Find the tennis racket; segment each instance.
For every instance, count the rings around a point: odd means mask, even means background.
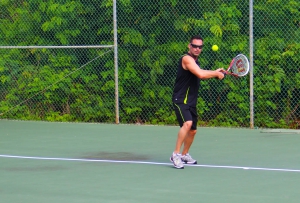
[[[248,74],[250,67],[248,59],[245,55],[241,54],[238,54],[237,56],[233,58],[227,70],[222,72],[226,75],[231,75],[237,77],[242,77]]]

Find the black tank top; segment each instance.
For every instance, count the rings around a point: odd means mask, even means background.
[[[183,69],[182,64],[182,58],[187,55],[185,55],[180,58],[178,66],[177,74],[175,82],[175,84],[173,92],[172,101],[177,104],[186,104],[192,107],[196,107],[200,83],[200,79],[188,70]],[[199,67],[199,63],[197,58],[196,63]]]

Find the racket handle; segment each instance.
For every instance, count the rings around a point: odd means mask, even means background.
[[[229,72],[225,70],[223,71],[219,71],[225,75],[229,74],[227,73]]]
[[[238,75],[234,73],[226,71],[222,71],[223,74],[226,75],[231,75],[235,77],[238,77]]]

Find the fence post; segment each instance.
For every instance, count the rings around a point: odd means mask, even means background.
[[[254,88],[253,83],[253,46],[254,46],[253,41],[253,0],[249,0],[249,35],[250,53],[250,128],[253,129],[254,127],[254,110],[253,89]]]
[[[117,11],[116,0],[113,0],[113,12],[114,36],[114,59],[115,77],[115,105],[116,121],[115,119],[116,124],[119,124],[119,97],[118,80],[118,49],[117,32]]]

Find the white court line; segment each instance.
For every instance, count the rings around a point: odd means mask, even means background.
[[[172,165],[174,164],[168,163],[153,162],[137,161],[132,161],[112,160],[107,160],[89,159],[85,159],[65,158],[59,158],[39,157],[24,156],[6,155],[0,155],[0,157],[5,158],[10,158],[25,159],[44,160],[50,160],[67,161],[71,161],[90,162],[96,162],[115,163],[122,163],[141,164],[160,165]],[[228,166],[208,165],[201,165],[198,164],[194,165],[184,165],[186,166],[197,167],[216,168],[238,169],[249,170],[253,170],[272,171],[291,172],[300,172],[300,170],[294,169],[290,169],[270,168],[251,167],[239,166]]]

